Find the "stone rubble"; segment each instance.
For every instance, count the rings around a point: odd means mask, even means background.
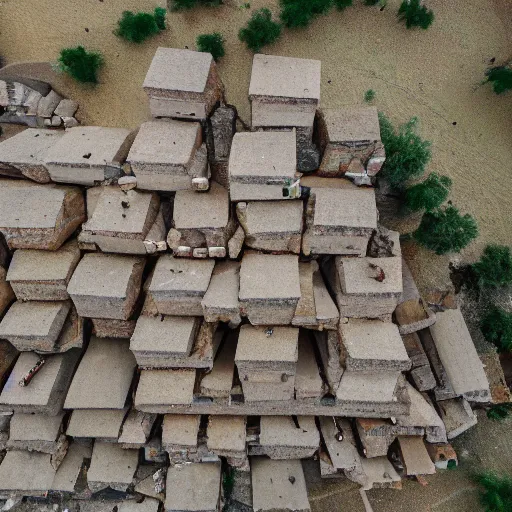
[[[401,252],[399,234],[380,225],[373,184],[385,158],[375,107],[320,109],[320,61],[255,54],[249,92],[252,109],[252,129],[237,130],[237,109],[224,103],[224,89],[211,54],[159,47],[144,82],[152,117],[135,131],[119,128],[74,126],[77,104],[46,88],[0,81],[0,106],[9,106],[5,114],[32,127],[0,143],[0,451],[0,495],[16,497],[70,494],[82,498],[116,496],[119,511],[156,511],[162,501],[167,512],[219,512],[224,505],[240,511],[311,510],[300,458],[316,458],[323,478],[346,477],[365,488],[401,488],[401,479],[428,474],[457,464],[457,456],[448,442],[477,422],[471,404],[491,402],[489,383],[458,305],[434,311],[420,295]],[[229,496],[221,483],[233,479],[233,490]],[[65,131],[42,128],[65,125]]]

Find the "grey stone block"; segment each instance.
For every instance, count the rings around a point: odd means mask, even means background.
[[[235,457],[240,455],[245,456],[246,452],[246,418],[243,416],[223,416],[213,415],[209,417],[207,432],[207,448],[218,456]]]
[[[162,445],[166,451],[170,452],[181,449],[197,448],[199,427],[200,425],[200,416],[196,415],[185,415],[165,414],[162,429]]]
[[[13,450],[26,450],[54,454],[57,449],[59,436],[62,432],[62,421],[64,416],[63,412],[56,416],[47,416],[40,414],[29,414],[15,413],[12,417],[10,424],[10,433],[7,448]]]

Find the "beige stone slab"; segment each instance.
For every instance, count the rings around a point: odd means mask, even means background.
[[[284,455],[294,454],[291,449],[287,454],[285,450],[278,450],[285,448],[309,449],[311,455],[318,449],[320,442],[320,437],[315,422],[315,418],[310,416],[297,416],[296,421],[290,416],[262,416],[260,423],[260,437],[259,442],[267,454],[272,458],[301,458],[303,457],[283,456]],[[273,454],[272,448],[278,448]],[[278,451],[285,451],[279,455]]]
[[[162,429],[162,445],[166,451],[171,451],[180,447],[188,447],[192,448],[197,447],[199,427],[201,419],[199,415],[185,415],[165,414]]]
[[[349,420],[343,418],[321,417],[319,420],[321,433],[331,461],[334,468],[338,470],[352,470],[361,469],[361,458],[358,451],[351,424]]]
[[[136,445],[142,446],[147,442],[154,424],[157,419],[157,416],[153,414],[148,414],[132,409],[124,419],[121,432],[118,441],[124,448],[133,447]]]
[[[140,410],[145,410],[138,406],[147,406],[167,404],[191,404],[193,399],[193,394],[196,375],[196,370],[143,370],[141,373],[135,397],[135,407]]]
[[[121,503],[118,507],[118,512],[158,512],[160,504],[159,500],[150,498],[146,498],[140,503],[133,501],[125,501]]]
[[[243,222],[247,237],[258,237],[258,235],[271,234],[277,238],[283,234],[296,233],[300,234],[302,230],[302,223],[303,205],[302,201],[297,201],[283,200],[281,201],[251,201],[247,203],[243,213],[245,217]],[[242,223],[240,210],[238,216]]]
[[[316,262],[299,262],[299,273],[300,295],[292,322],[292,325],[297,326],[316,326],[317,322],[316,315],[316,308],[313,283],[313,274],[318,267]]]
[[[64,405],[66,409],[123,409],[127,398],[136,364],[135,359],[129,348],[128,342],[124,340],[108,339],[101,339],[92,337],[88,347],[73,378]]]
[[[422,437],[416,436],[407,436],[409,437],[399,436],[398,441],[407,477],[408,476],[435,474],[435,466],[428,453]]]
[[[357,371],[345,371],[341,379],[336,395],[337,399],[341,401],[382,402],[391,402],[394,398],[400,372],[374,372],[370,373]]]
[[[200,386],[201,395],[209,397],[222,398],[228,398],[231,392],[233,381],[235,362],[235,355],[237,343],[236,335],[230,333],[221,348],[217,357],[214,362],[212,371],[204,376],[201,381]]]
[[[74,492],[76,483],[85,465],[85,459],[90,459],[92,454],[92,448],[91,444],[73,442],[69,447],[66,455],[56,473],[52,483],[51,490],[63,492]]]
[[[98,438],[104,440],[112,440],[117,441],[123,421],[128,410],[124,409],[77,409],[72,412],[66,432],[68,436],[83,438]]]
[[[464,398],[456,398],[454,399],[439,401],[439,406],[440,416],[445,426],[447,438],[449,440],[453,439],[461,434],[473,426],[477,424],[477,417],[470,405]]]
[[[344,143],[368,141],[380,141],[380,128],[377,109],[376,107],[348,107],[350,108],[322,109],[323,117],[326,127],[330,143]]]
[[[28,448],[32,442],[45,443],[55,443],[62,429],[62,422],[64,415],[63,413],[53,416],[47,416],[40,414],[32,414],[14,413],[10,422],[8,447],[15,449],[24,449],[20,447],[26,445]]]
[[[320,271],[318,270],[313,273],[313,289],[316,312],[317,323],[321,325],[326,329],[335,329],[338,323],[339,317],[339,313],[337,308],[327,289],[326,285]]]
[[[241,452],[245,453],[246,449],[246,418],[243,416],[236,417],[228,416],[212,416],[209,417],[207,432],[207,443],[208,449],[220,456],[228,456],[233,453]]]

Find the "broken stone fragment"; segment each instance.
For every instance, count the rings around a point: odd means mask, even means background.
[[[156,414],[143,413],[132,409],[124,420],[118,441],[123,448],[138,448],[144,445],[147,441],[151,433],[154,424],[157,418]]]
[[[438,402],[440,416],[446,428],[447,439],[449,440],[453,439],[473,426],[477,424],[477,417],[471,408],[470,404],[463,398],[455,398],[457,399],[445,400]]]
[[[404,464],[405,474],[409,476],[426,475],[435,473],[435,466],[431,460],[422,437],[408,436],[410,437],[399,436],[398,439],[401,457]]]
[[[236,131],[236,124],[237,112],[235,107],[225,105],[217,108],[209,120],[211,131],[212,146],[210,159],[212,163],[212,171],[219,168],[214,164],[227,162],[230,154],[231,146],[233,137]],[[213,179],[227,188],[229,186],[226,180],[217,173],[213,173]]]
[[[137,178],[134,176],[123,176],[118,179],[118,186],[124,191],[128,191],[133,189],[136,188],[137,184]]]
[[[69,99],[62,99],[59,103],[54,112],[56,116],[65,117],[73,117],[78,109],[79,105],[76,101]]]
[[[237,259],[239,256],[242,250],[245,239],[245,233],[242,227],[238,226],[234,234],[228,242],[229,258],[232,259]]]
[[[242,416],[226,416],[210,415],[207,428],[207,443],[208,449],[219,456],[232,457],[246,457],[246,417]]]
[[[76,438],[92,438],[105,441],[117,442],[123,421],[127,413],[127,408],[123,409],[76,409],[72,412],[66,432],[67,435]]]
[[[44,118],[50,118],[63,98],[52,89],[47,95],[42,97],[39,102],[38,106],[37,115]]]

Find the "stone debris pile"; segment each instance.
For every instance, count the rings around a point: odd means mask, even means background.
[[[161,501],[166,512],[237,510],[310,510],[301,459],[316,457],[324,478],[345,477],[364,487],[401,487],[401,477],[429,474],[457,461],[448,441],[476,422],[470,403],[491,401],[488,382],[459,308],[434,314],[420,296],[402,256],[398,234],[380,225],[372,183],[385,159],[375,108],[320,110],[320,65],[319,61],[255,55],[249,94],[252,105],[252,131],[236,131],[236,109],[224,104],[224,90],[210,54],[159,47],[144,83],[153,118],[134,132],[118,128],[72,127],[63,132],[32,128],[0,143],[0,167],[17,169],[9,176],[34,180],[0,179],[0,256],[0,332],[0,496],[41,496],[64,493],[85,497],[110,489],[120,499],[144,495],[143,503],[125,502],[119,510],[157,510]],[[234,482],[229,492],[220,483],[227,480]]]

